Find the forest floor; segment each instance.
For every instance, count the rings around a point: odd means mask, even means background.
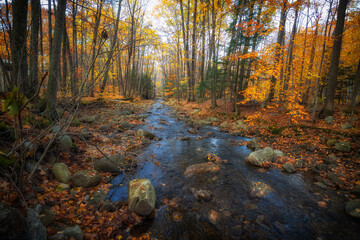
[[[72,174],[85,169],[93,169],[94,160],[108,155],[122,154],[131,166],[136,166],[137,151],[149,144],[148,140],[137,136],[132,127],[143,124],[144,114],[153,101],[136,99],[132,101],[125,101],[117,99],[99,100],[89,98],[83,100],[76,118],[66,132],[72,139],[73,145],[69,151],[59,151],[59,140],[54,145],[32,179],[28,181],[29,173],[32,169],[25,171],[23,184],[24,196],[19,195],[13,188],[11,183],[4,178],[0,178],[0,200],[20,209],[25,213],[25,208],[39,203],[55,212],[54,222],[46,228],[49,237],[54,236],[67,227],[76,224],[82,229],[85,239],[121,239],[126,237],[133,226],[142,222],[143,218],[129,211],[126,203],[113,203],[114,211],[105,211],[95,204],[90,206],[89,201],[97,190],[107,192],[110,187],[110,182],[115,175],[110,173],[101,173],[101,181],[99,185],[87,188],[63,186],[59,187],[59,183],[54,177],[51,171],[52,164],[57,161],[65,163]],[[241,116],[235,116],[231,111],[231,106],[223,101],[218,101],[219,108],[211,110],[209,102],[199,103],[183,101],[179,103],[173,100],[165,102],[174,108],[177,113],[189,116],[193,124],[209,124],[218,126],[223,130],[233,134],[257,139],[261,148],[268,146],[284,152],[285,156],[278,159],[270,165],[262,166],[268,168],[277,167],[281,168],[283,163],[289,162],[293,163],[298,171],[306,171],[314,173],[315,179],[323,188],[327,187],[341,190],[346,192],[350,198],[354,198],[360,186],[360,125],[359,114],[355,115],[357,119],[349,129],[342,129],[343,125],[349,122],[349,115],[344,110],[339,110],[335,113],[333,123],[327,123],[320,119],[312,124],[308,117],[304,117],[289,124],[289,117],[276,106],[269,106],[265,108],[258,106],[241,106]],[[40,117],[26,109],[23,116],[25,133],[29,136],[35,136],[48,123]],[[27,153],[27,162],[36,161],[50,139],[55,133],[53,132],[35,143],[33,150]],[[334,142],[350,142],[351,149],[345,152],[335,149]],[[2,155],[14,145],[11,141],[2,139]],[[12,125],[12,119],[3,113],[0,117],[3,123]],[[136,239],[150,239],[148,233]],[[130,127],[121,126],[123,122],[131,123]],[[26,204],[20,205],[21,198],[25,199]],[[329,145],[328,139],[337,139]],[[336,157],[329,161],[329,154]]]

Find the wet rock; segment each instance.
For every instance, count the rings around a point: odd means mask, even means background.
[[[304,160],[302,159],[297,159],[295,163],[294,164],[296,168],[303,168],[306,164]]]
[[[332,147],[339,141],[337,139],[328,139],[326,143],[326,146],[328,147]]]
[[[349,129],[353,127],[354,126],[350,123],[347,123],[343,125],[340,127],[343,129]]]
[[[56,180],[60,182],[60,183],[64,183],[66,184],[70,181],[71,175],[70,171],[68,169],[67,165],[63,163],[55,163],[52,168],[52,172]]]
[[[180,202],[180,198],[176,197],[172,199],[171,199],[168,204],[169,204],[169,206],[173,208],[177,208],[178,207]]]
[[[94,169],[101,172],[118,173],[119,173],[126,169],[130,168],[130,164],[128,164],[123,156],[119,154],[110,156],[106,157],[103,157],[94,161]]]
[[[198,132],[198,128],[192,128],[190,129],[189,129],[186,131],[192,134],[197,134]]]
[[[274,150],[274,153],[275,157],[284,157],[285,155],[282,151],[278,150]]]
[[[208,220],[209,219],[211,223],[215,225],[218,221],[220,217],[220,215],[217,211],[211,210],[208,216]]]
[[[199,125],[203,126],[206,125],[211,125],[211,122],[209,121],[204,120],[200,120],[199,123]]]
[[[151,180],[145,179],[135,179],[129,182],[129,192],[128,196],[129,206],[129,210],[134,212],[139,215],[146,216],[148,215],[154,210],[155,206],[156,197],[155,190],[150,181]]]
[[[351,146],[350,142],[341,141],[341,142],[335,144],[335,149],[339,151],[347,153],[351,152]]]
[[[260,148],[260,146],[257,140],[258,139],[252,139],[248,142],[247,147],[247,148],[251,149],[253,151],[259,150]]]
[[[72,180],[72,184],[77,187],[93,187],[97,185],[101,182],[101,178],[100,174],[96,171],[92,170],[83,170],[78,172],[77,172],[73,175]]]
[[[27,235],[31,238],[29,239],[38,240],[46,240],[47,238],[47,234],[46,229],[41,220],[40,219],[39,213],[41,212],[42,208],[43,207],[39,204],[33,208],[29,208],[27,211],[27,216],[26,220],[28,228],[27,229]]]
[[[89,201],[89,205],[95,206],[93,207],[95,208],[93,209],[98,210],[101,204],[106,198],[107,195],[106,192],[105,192],[101,190],[97,190],[96,192],[95,190],[91,197]]]
[[[64,151],[70,151],[73,145],[73,143],[71,137],[69,135],[65,135],[61,137],[60,142],[60,148]]]
[[[208,172],[215,173],[219,172],[220,170],[219,166],[212,162],[207,162],[205,163],[201,163],[190,166],[186,169],[184,174],[186,178],[187,177],[190,177],[196,174]]]
[[[182,220],[183,216],[179,211],[175,211],[172,215],[172,217],[173,221],[178,222],[180,222]]]
[[[43,208],[39,216],[40,216],[40,219],[43,225],[46,227],[52,224],[55,220],[55,216],[54,212],[50,209],[46,208],[43,207]]]
[[[266,196],[266,195],[272,191],[272,188],[268,185],[262,182],[253,182],[250,187],[250,197],[256,198],[254,197],[262,198]]]
[[[128,130],[132,128],[133,126],[132,124],[126,121],[123,121],[119,123],[119,128],[122,130]]]
[[[13,208],[1,202],[0,203],[0,237],[1,239],[5,239],[14,240],[21,239],[26,227],[26,222],[25,218],[18,209]]]
[[[296,171],[296,170],[293,164],[289,162],[288,162],[284,164],[283,163],[282,167],[285,172],[290,173],[295,173]]]
[[[80,121],[86,123],[90,123],[88,124],[95,122],[97,118],[97,116],[95,115],[93,116],[86,116],[80,119]]]
[[[346,203],[345,208],[347,214],[352,217],[360,219],[360,199],[354,199],[356,200],[351,200]]]
[[[327,188],[327,187],[324,183],[320,182],[315,182],[314,185],[320,188]]]
[[[195,188],[191,188],[191,191],[192,193],[195,198],[195,199],[200,200],[210,201],[212,198],[212,193],[208,190],[202,190],[204,189],[196,190]]]
[[[65,239],[69,239],[82,240],[83,238],[83,234],[81,229],[78,225],[74,225],[76,226],[66,228],[63,232]]]
[[[56,190],[57,192],[68,191],[70,187],[69,186],[69,185],[64,183],[60,183],[56,188]]]
[[[219,164],[223,162],[223,161],[220,157],[215,154],[211,153],[208,153],[206,157],[206,160],[212,162],[216,162],[214,163]]]
[[[325,123],[330,124],[332,124],[334,121],[334,117],[332,116],[326,116],[328,117],[324,118]]]
[[[156,138],[156,136],[148,131],[147,131],[140,129],[138,131],[137,129],[136,136],[141,137],[150,138],[148,139],[152,140]]]
[[[250,153],[245,160],[249,163],[256,166],[260,166],[264,163],[268,162],[272,162],[274,159],[274,152],[272,148],[268,147],[263,149]]]
[[[181,141],[186,141],[190,140],[190,137],[179,137],[177,138]]]

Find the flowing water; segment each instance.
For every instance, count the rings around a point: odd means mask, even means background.
[[[200,128],[197,134],[192,134],[187,131],[192,128],[171,114],[171,108],[157,101],[152,107],[146,120],[147,124],[140,127],[153,133],[161,140],[154,141],[141,152],[139,167],[134,175],[128,176],[120,175],[113,180],[111,189],[108,195],[112,201],[127,200],[127,185],[129,179],[140,178],[146,178],[150,179],[156,191],[156,212],[154,217],[146,219],[144,223],[132,230],[131,235],[136,236],[149,231],[152,237],[159,239],[298,239],[360,239],[360,223],[344,214],[344,200],[334,192],[328,189],[326,193],[312,186],[309,176],[299,174],[286,174],[278,170],[264,170],[251,166],[245,162],[245,158],[251,151],[238,143],[247,139],[222,132],[215,127],[208,126]],[[186,178],[184,174],[185,169],[193,164],[206,162],[206,153],[213,153],[224,159],[229,160],[227,164],[220,164],[220,173],[202,173]],[[251,184],[259,182],[269,185],[273,190],[262,198],[254,198],[249,193]],[[196,200],[192,193],[191,188],[209,190],[212,194],[211,200],[207,201]],[[326,196],[330,199],[325,208],[319,207],[318,202],[323,200]],[[164,197],[177,203],[175,207],[163,203]],[[219,216],[215,219],[208,216],[212,213]],[[181,139],[185,137],[189,140]]]

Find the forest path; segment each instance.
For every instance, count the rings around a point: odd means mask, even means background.
[[[247,139],[222,132],[216,127],[208,126],[200,128],[196,131],[185,123],[183,118],[179,119],[174,113],[171,108],[165,105],[159,100],[153,104],[146,119],[147,123],[139,128],[153,132],[160,140],[154,141],[141,152],[139,168],[135,174],[131,176],[120,175],[112,181],[113,185],[108,195],[112,201],[127,200],[127,184],[129,179],[140,178],[146,178],[150,179],[156,191],[157,198],[156,205],[157,210],[154,217],[146,219],[143,224],[133,229],[130,234],[135,237],[150,230],[151,236],[160,239],[265,239],[315,239],[319,237],[323,239],[358,239],[360,231],[356,222],[344,214],[343,200],[330,190],[319,189],[313,186],[308,176],[300,174],[285,174],[278,169],[272,170],[253,167],[245,162],[245,158],[251,151],[240,143]],[[220,171],[216,173],[202,172],[189,177],[184,176],[185,169],[192,165],[207,162],[207,153],[215,154],[228,162],[219,164]],[[325,199],[326,207],[319,205]]]

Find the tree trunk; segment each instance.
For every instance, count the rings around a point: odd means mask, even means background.
[[[49,72],[48,85],[46,95],[46,108],[44,114],[46,117],[53,120],[57,118],[57,109],[56,111],[57,103],[57,96],[58,82],[60,74],[60,65],[61,47],[63,36],[65,17],[66,4],[66,0],[58,0],[58,6],[56,11],[55,20],[54,37],[52,47],[52,51],[50,59],[50,67]]]
[[[281,54],[281,50],[283,46],[283,41],[285,34],[285,28],[287,12],[287,0],[283,0],[283,1],[280,20],[279,29],[277,40],[277,45],[275,51],[274,72],[277,67],[278,63],[279,65]],[[267,99],[268,102],[271,102],[273,100],[275,93],[275,89],[277,81],[277,78],[274,73],[271,78],[270,89],[269,95]]]
[[[27,36],[27,22],[28,0],[14,0],[12,4],[13,4],[13,21],[11,45],[12,56],[13,70],[13,83],[20,87],[20,91],[26,95],[27,97],[31,97],[31,91],[29,91],[30,87],[28,82],[28,78],[27,74],[28,70],[27,61],[26,34]]]
[[[192,42],[192,55],[191,59],[192,63],[191,75],[190,100],[191,101],[195,101],[195,90],[194,92],[196,73],[196,50],[195,52],[196,46],[196,26],[197,10],[197,6],[198,0],[195,0],[194,7],[193,25]]]
[[[359,59],[357,68],[357,72],[356,72],[354,88],[352,95],[351,102],[351,122],[353,122],[354,118],[354,113],[356,101],[358,94],[360,83],[360,59]]]
[[[345,17],[347,5],[348,0],[340,0],[338,8],[337,18],[335,30],[331,64],[329,72],[328,86],[327,87],[325,104],[321,112],[321,117],[325,117],[333,114],[334,110],[334,102],[336,90],[337,77],[341,48],[342,40],[342,36],[344,27]]]
[[[104,79],[100,89],[100,93],[102,93],[104,92],[108,77],[109,69],[110,71],[110,66],[115,48],[117,37],[118,30],[119,26],[119,21],[120,17],[121,7],[122,0],[119,0],[118,10],[117,15],[113,37],[111,41],[111,44],[110,49],[108,54],[108,58],[105,64],[105,66]]]
[[[32,25],[31,29],[30,50],[30,84],[31,88],[29,90],[29,95],[31,96],[35,94],[38,87],[38,75],[39,71],[38,58],[38,53],[39,35],[40,17],[41,15],[40,0],[31,0],[31,17]]]
[[[77,47],[77,27],[76,23],[77,7],[77,0],[74,0],[73,3],[72,8],[73,6],[72,13],[73,17],[72,20],[73,38],[72,45],[73,49],[72,58],[73,58],[71,68],[72,66],[71,77],[71,93],[73,100],[77,96],[78,92],[77,85],[77,72],[78,66]],[[70,51],[70,46],[69,49]]]

